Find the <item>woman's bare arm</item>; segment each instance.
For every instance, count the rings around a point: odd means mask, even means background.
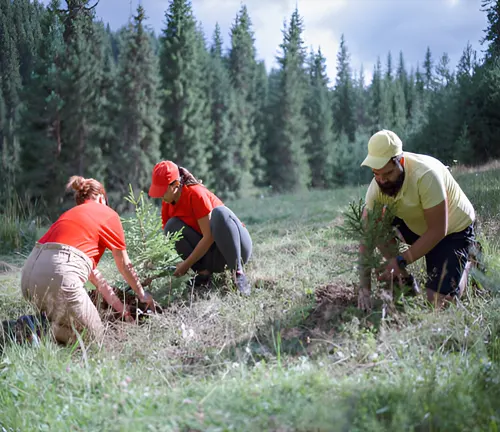
[[[104,277],[99,270],[95,269],[91,273],[89,279],[90,281],[97,289],[103,296],[107,303],[115,310],[121,314],[126,317],[130,317],[130,314],[126,307],[115,293]]]
[[[154,307],[154,302],[151,294],[145,292],[130,260],[128,254],[126,250],[116,250],[115,248],[112,252],[116,265],[119,271],[122,275],[125,280],[137,295],[140,301],[148,304],[152,307]]]

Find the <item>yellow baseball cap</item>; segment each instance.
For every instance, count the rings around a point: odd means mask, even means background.
[[[372,135],[368,142],[368,155],[362,163],[361,166],[366,166],[377,170],[382,168],[395,156],[402,154],[402,141],[394,132],[384,129]]]

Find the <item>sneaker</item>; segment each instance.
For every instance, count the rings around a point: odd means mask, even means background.
[[[45,331],[48,329],[48,321],[44,313],[39,317],[32,315],[26,315],[22,316],[16,321],[15,328],[15,338],[17,343],[22,344],[23,342],[27,342],[31,345],[36,347],[40,345],[40,339]]]
[[[246,276],[243,272],[239,271],[238,270],[235,274],[235,283],[240,292],[245,295],[250,295],[251,291],[251,288]]]

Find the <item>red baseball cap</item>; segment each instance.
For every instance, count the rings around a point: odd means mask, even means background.
[[[170,161],[162,161],[157,163],[153,169],[152,176],[152,182],[149,191],[149,196],[153,198],[162,198],[166,192],[170,184],[174,181],[179,179],[180,177],[178,166],[174,163]]]

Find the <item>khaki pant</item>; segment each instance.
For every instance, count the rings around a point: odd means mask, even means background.
[[[89,338],[101,340],[104,329],[101,319],[84,286],[92,270],[92,262],[84,253],[73,247],[56,243],[41,244],[37,243],[27,260],[22,270],[21,287],[22,293],[25,298],[36,305],[41,312],[45,312],[50,322],[55,339],[61,343],[73,343],[76,339],[76,335],[73,329],[79,332],[86,328]]]

